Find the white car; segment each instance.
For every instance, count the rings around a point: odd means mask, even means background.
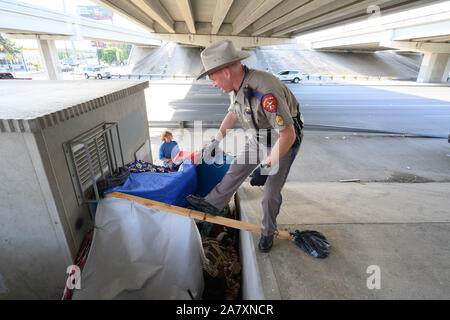
[[[299,83],[302,79],[302,72],[297,70],[283,70],[274,75],[277,77],[282,81],[289,81],[295,83]]]
[[[93,77],[97,79],[101,79],[106,78],[110,79],[111,78],[111,74],[108,70],[107,72],[103,67],[87,67],[83,69],[83,73],[86,79],[88,79],[91,77]]]

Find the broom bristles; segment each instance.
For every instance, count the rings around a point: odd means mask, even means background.
[[[303,231],[296,230],[295,232],[290,234],[294,237],[294,243],[302,250],[313,257],[322,259],[327,257],[329,255],[331,246],[325,236],[319,232],[311,230],[307,230]]]

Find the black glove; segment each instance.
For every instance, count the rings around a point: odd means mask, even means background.
[[[265,183],[267,179],[268,175],[266,174],[261,174],[261,169],[265,169],[270,168],[267,164],[260,164],[250,175],[251,181],[250,179],[250,184],[253,186],[263,186]]]
[[[207,159],[212,158],[215,156],[215,151],[219,144],[219,143],[220,142],[213,138],[209,144],[203,149],[202,154],[203,159]]]

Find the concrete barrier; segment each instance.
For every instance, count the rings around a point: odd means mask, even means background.
[[[402,80],[399,78],[395,78],[391,76],[387,76],[351,75],[341,75],[319,74],[306,74],[302,76],[302,80],[306,80],[335,81],[340,80],[355,81],[359,81],[363,80],[370,81],[379,80],[377,81],[398,80]],[[136,79],[159,80],[170,79],[177,80],[194,80],[196,76],[189,74],[112,74],[112,78],[124,79]],[[450,77],[446,80],[449,81]]]
[[[383,76],[377,75],[379,76],[359,75],[340,75],[320,74],[307,74],[302,76],[302,80],[329,80],[333,81],[338,80],[355,80],[357,81],[362,80],[371,81],[376,80],[380,81],[393,80],[400,80],[399,78],[395,78],[391,76]]]
[[[186,74],[171,74],[173,75],[165,74],[112,74],[113,79],[114,78],[123,79],[123,78],[130,79],[144,79],[151,80],[178,79],[183,79],[187,80],[196,78],[192,75]]]

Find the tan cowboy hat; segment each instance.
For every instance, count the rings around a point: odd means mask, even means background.
[[[247,58],[252,55],[250,52],[238,51],[230,40],[223,40],[213,44],[201,52],[201,59],[204,67],[200,75],[198,75],[196,79],[198,80],[203,77],[221,69],[243,59]]]

